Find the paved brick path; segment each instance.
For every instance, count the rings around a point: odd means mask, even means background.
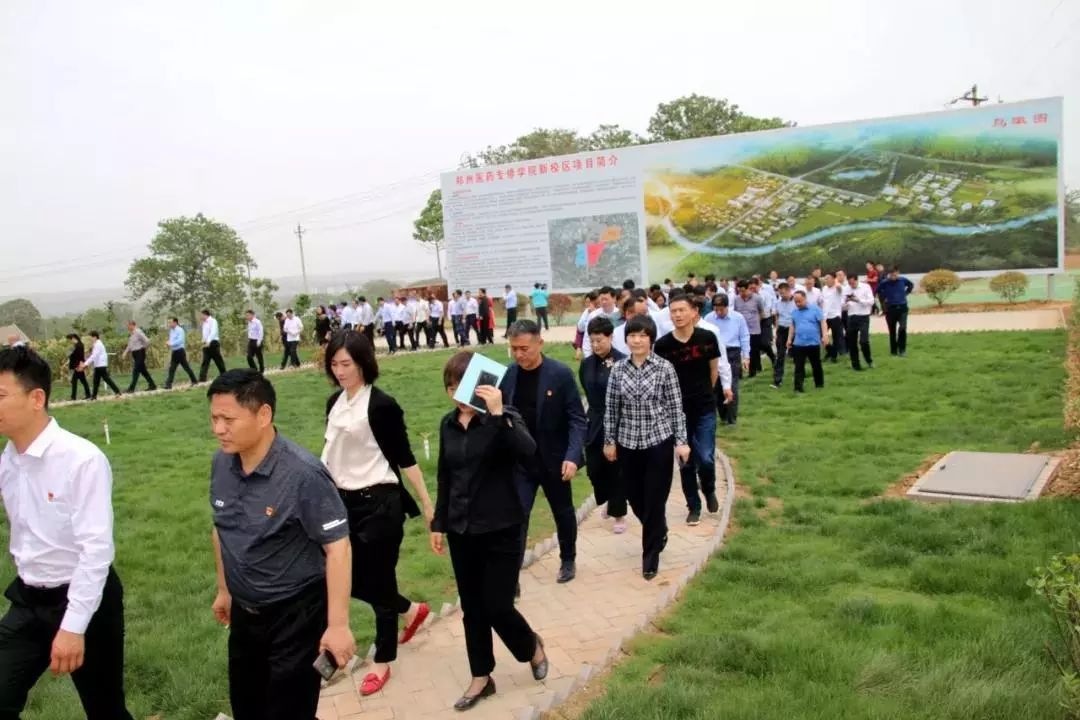
[[[679,482],[675,477],[668,503],[669,541],[661,559],[660,575],[649,583],[640,574],[640,524],[633,518],[625,535],[613,535],[610,520],[602,520],[598,511],[592,511],[579,528],[577,578],[564,586],[554,583],[559,561],[556,549],[550,548],[521,574],[522,596],[518,607],[544,640],[551,665],[548,678],[542,684],[533,681],[528,665],[517,663],[496,638],[496,668],[493,674],[499,692],[462,716],[475,720],[516,720],[533,717],[563,700],[594,673],[610,664],[622,643],[641,629],[657,612],[668,604],[722,541],[722,515],[730,506],[724,476],[731,470],[722,456],[718,468],[722,514],[704,516],[697,528],[685,525],[686,511]],[[455,716],[451,706],[470,682],[459,609],[448,607],[449,612],[421,630],[412,642],[402,647],[386,690],[368,698],[361,698],[355,687],[366,671],[359,666],[351,679],[342,675],[324,690],[318,715],[321,720],[432,720]]]

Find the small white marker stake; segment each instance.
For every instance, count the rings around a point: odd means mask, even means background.
[[[422,433],[423,444],[425,456],[425,459],[430,460],[430,444],[429,439],[430,433]]]
[[[111,446],[111,440],[109,426],[107,419],[103,419],[103,426],[106,444]]]

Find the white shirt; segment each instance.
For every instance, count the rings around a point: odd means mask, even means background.
[[[822,289],[822,308],[825,319],[831,319],[840,317],[842,312],[842,300],[843,302],[842,288],[835,284],[832,288],[826,287]]]
[[[624,322],[614,329],[612,336],[612,346],[629,356],[630,351],[625,338],[625,333],[626,323]],[[650,317],[652,318],[657,327],[657,340],[669,331],[661,333],[660,329],[662,320],[661,315],[662,311],[659,310],[655,312],[649,312]],[[670,325],[670,319],[666,322]]]
[[[114,559],[111,467],[105,455],[92,443],[60,428],[54,418],[21,455],[9,440],[0,458],[0,488],[10,527],[10,549],[19,577],[29,586],[55,588],[69,583],[68,605],[60,626],[69,633],[84,634],[93,615],[99,607],[109,568]]]
[[[340,319],[342,325],[347,325],[356,326],[358,321],[357,317],[358,313],[357,309],[351,306],[347,306],[341,310]]]
[[[375,440],[367,417],[372,386],[366,385],[350,400],[345,392],[341,393],[329,414],[325,436],[326,441],[321,458],[339,488],[346,490],[357,490],[385,483],[398,483],[397,478]]]
[[[220,342],[218,321],[213,316],[209,316],[201,325],[203,344],[208,345],[214,341]]]
[[[416,321],[417,303],[413,301],[408,301],[403,307],[403,322],[410,324],[414,323]]]
[[[590,318],[590,315],[595,309],[587,306],[582,312],[581,316],[580,316],[576,326],[578,331],[585,333],[587,330],[587,325]]]
[[[93,343],[90,355],[85,362],[89,365],[95,368],[104,368],[108,366],[108,358],[105,346],[101,340],[97,339]]]
[[[395,303],[392,307],[392,315],[394,322],[398,322],[405,323],[407,320],[407,309],[405,304],[401,304]]]
[[[437,299],[430,302],[430,317],[437,320],[443,317],[443,312],[444,310],[443,303]]]
[[[476,298],[471,297],[466,300],[464,308],[464,315],[474,315],[478,313],[478,303]]]
[[[868,284],[859,282],[854,290],[848,286],[846,287],[843,297],[847,301],[846,308],[850,316],[866,316],[870,315],[874,304],[873,292]]]
[[[653,318],[657,325],[657,339],[673,331],[674,327],[673,323],[670,318],[670,308],[666,306],[653,316]]]
[[[248,332],[248,338],[251,340],[256,340],[258,345],[262,345],[264,337],[264,329],[260,320],[256,317],[249,321],[247,326]]]
[[[286,335],[286,340],[290,342],[296,342],[300,340],[300,335],[303,329],[303,325],[299,317],[294,315],[292,318],[286,318],[283,327],[283,329]]]
[[[363,326],[367,326],[374,323],[374,312],[370,304],[365,302],[357,307],[355,316],[358,325]]]
[[[418,323],[426,323],[428,320],[430,312],[430,305],[426,302],[417,302],[415,306],[415,321]]]
[[[598,307],[588,313],[585,323],[584,335],[582,341],[583,358],[588,358],[593,354],[590,337],[587,330],[587,326],[591,320],[602,315],[607,316],[617,312],[615,308],[611,313],[605,312],[602,307]],[[613,323],[618,324],[614,320]],[[614,334],[613,341],[614,343]]]
[[[759,294],[766,302],[766,313],[767,317],[771,317],[776,311],[776,306],[778,299],[776,292],[771,285],[767,283],[764,283],[759,286],[760,290]]]
[[[517,296],[515,292],[511,289],[505,293],[504,298],[505,307],[507,310],[512,309],[516,309],[517,300]]]
[[[808,304],[815,305],[820,308],[823,306],[822,293],[821,289],[814,287],[808,289],[804,287],[796,289],[802,291],[806,296]]]
[[[459,316],[463,314],[463,301],[459,299],[451,299],[449,302],[449,314],[452,316]]]

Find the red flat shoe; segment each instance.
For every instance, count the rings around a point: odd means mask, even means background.
[[[385,685],[389,679],[391,674],[391,670],[388,666],[386,672],[380,679],[376,674],[372,673],[367,674],[363,679],[360,686],[361,695],[366,697],[380,691]]]
[[[404,631],[399,640],[400,645],[405,644],[411,640],[430,613],[430,606],[426,603],[420,603],[418,611],[415,618]]]

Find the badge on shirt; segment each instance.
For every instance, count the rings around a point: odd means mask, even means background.
[[[553,395],[553,391],[549,389],[546,392],[547,397],[552,397]]]
[[[265,513],[267,517],[273,517],[275,513],[275,509],[271,506],[267,506],[265,509]]]
[[[48,502],[53,502],[55,498],[55,497],[54,493],[50,491],[51,492],[47,492],[47,498]]]

